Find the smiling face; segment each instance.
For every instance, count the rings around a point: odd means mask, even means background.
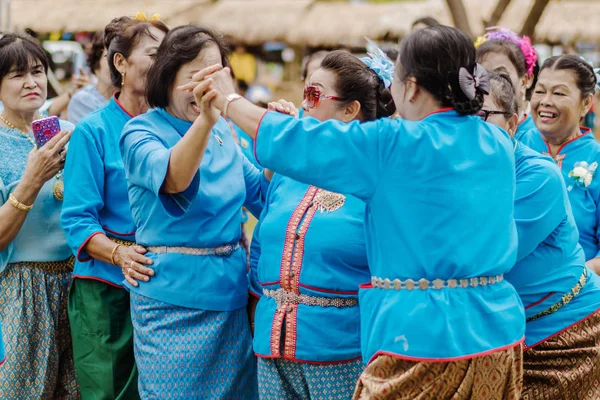
[[[44,67],[40,61],[35,59],[30,59],[29,68],[25,71],[19,71],[14,68],[6,75],[0,84],[0,100],[4,103],[4,108],[19,113],[23,112],[25,113],[36,112],[42,107],[47,97],[47,77]]]
[[[567,140],[573,133],[578,131],[579,123],[589,110],[591,103],[591,95],[583,99],[576,82],[576,77],[573,71],[567,69],[559,70],[547,68],[540,73],[531,101],[532,107],[532,116],[537,127],[544,136],[555,141]]]
[[[200,110],[199,106],[196,102],[193,93],[179,90],[178,87],[190,82],[194,74],[210,66],[217,64],[222,65],[222,57],[219,48],[216,44],[207,44],[198,54],[194,60],[181,66],[177,73],[173,84],[170,90],[168,112],[172,115],[180,119],[192,122],[200,115]]]

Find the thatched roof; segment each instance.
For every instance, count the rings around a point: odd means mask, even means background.
[[[18,30],[29,28],[39,32],[50,32],[62,30],[74,32],[81,31],[94,31],[101,29],[115,17],[126,16],[133,16],[140,11],[144,11],[150,16],[155,13],[159,14],[163,20],[176,13],[184,11],[207,1],[200,0],[58,0],[12,0],[11,5],[11,14],[13,29]]]
[[[285,40],[287,34],[305,15],[306,9],[314,0],[221,0],[208,7],[200,6],[199,10],[174,16],[166,21],[172,26],[183,23],[195,23],[207,26],[220,31],[237,40],[250,44],[261,44],[267,41]]]
[[[206,25],[218,30],[235,39],[250,44],[259,44],[265,41],[280,40],[294,44],[316,46],[363,45],[365,36],[377,40],[398,40],[408,32],[413,21],[419,17],[432,16],[447,24],[452,22],[445,0],[415,0],[381,3],[328,2],[315,0],[68,0],[12,0],[12,16],[14,28],[21,29],[28,27],[41,32],[47,32],[59,30],[78,31],[82,30],[93,31],[101,28],[115,16],[133,15],[142,9],[149,14],[157,12],[171,27],[191,22]],[[600,42],[600,0],[552,0],[545,11],[536,29],[536,37],[539,41],[558,42],[567,42],[580,40]],[[497,0],[464,0],[473,32],[481,33],[483,29],[482,21],[490,16]],[[514,0],[510,5],[500,23],[518,31],[521,27],[534,0]]]

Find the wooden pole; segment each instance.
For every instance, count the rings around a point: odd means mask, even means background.
[[[526,35],[533,39],[536,27],[543,13],[550,1],[551,0],[535,0],[535,1],[525,21],[521,30],[521,35]]]
[[[497,25],[511,2],[511,0],[498,0],[495,8],[490,17],[486,22],[484,19],[484,27],[492,27]]]
[[[465,33],[472,38],[473,37],[465,7],[462,0],[446,0],[449,9],[454,23],[455,27],[461,30]]]

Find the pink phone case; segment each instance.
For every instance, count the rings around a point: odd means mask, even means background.
[[[46,144],[50,140],[57,134],[61,131],[59,119],[55,116],[51,117],[33,121],[32,127],[36,143],[39,148]]]

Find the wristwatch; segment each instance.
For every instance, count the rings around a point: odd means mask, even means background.
[[[243,97],[238,94],[234,93],[227,95],[225,101],[223,111],[223,118],[227,119],[227,111],[230,103],[242,98]]]

